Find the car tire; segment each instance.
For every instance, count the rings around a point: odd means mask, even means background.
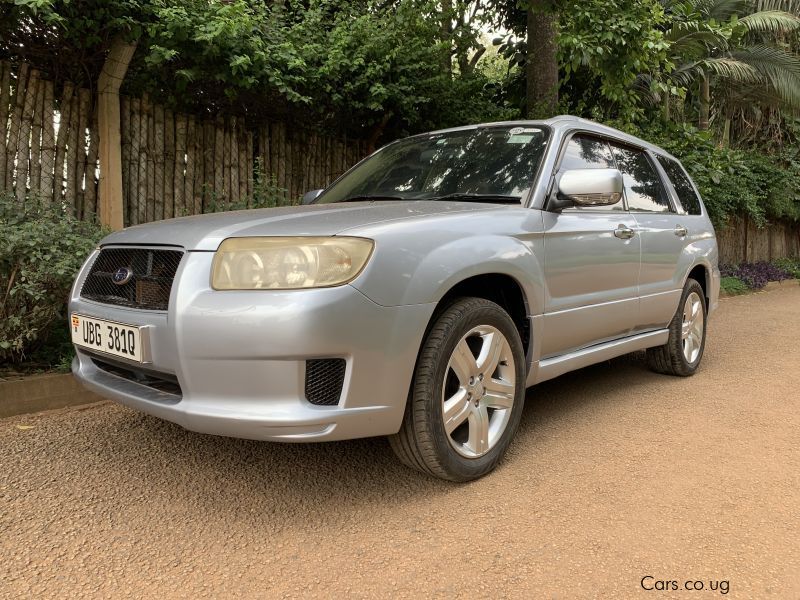
[[[418,358],[401,428],[397,434],[389,437],[391,447],[405,465],[442,479],[458,482],[474,480],[492,471],[505,453],[516,431],[523,411],[526,369],[524,352],[517,328],[508,313],[495,303],[481,298],[460,298],[442,310],[427,333]]]
[[[688,279],[684,287],[677,311],[669,325],[669,337],[667,343],[662,346],[648,349],[646,355],[648,365],[653,371],[663,374],[686,377],[695,373],[702,359],[705,344],[707,321],[707,307],[704,293],[700,284],[695,279]]]

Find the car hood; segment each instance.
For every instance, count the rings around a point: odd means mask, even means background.
[[[130,227],[111,234],[102,240],[101,246],[121,244],[150,245],[175,245],[198,251],[215,251],[223,240],[230,237],[267,236],[320,236],[335,235],[348,229],[373,224],[446,213],[493,209],[496,205],[438,201],[379,201],[285,207],[245,210],[177,218]]]

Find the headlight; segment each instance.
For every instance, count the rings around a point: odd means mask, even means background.
[[[217,290],[292,289],[338,286],[349,282],[359,274],[370,257],[374,244],[372,240],[354,237],[250,237],[246,238],[230,238],[223,241],[215,255],[212,267],[212,287]]]

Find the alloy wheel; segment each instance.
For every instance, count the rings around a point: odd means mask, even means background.
[[[461,455],[468,458],[477,458],[487,453],[498,443],[510,420],[516,389],[515,364],[511,347],[505,336],[497,328],[481,324],[467,332],[456,345],[451,356],[445,373],[442,394],[442,403],[444,427],[451,446]]]
[[[701,351],[704,331],[704,314],[702,304],[703,301],[697,292],[693,292],[688,295],[684,304],[681,333],[684,358],[690,364],[694,363],[697,359]]]

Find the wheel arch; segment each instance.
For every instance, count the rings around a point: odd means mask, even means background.
[[[709,266],[702,262],[693,265],[688,271],[683,281],[683,287],[685,287],[687,280],[691,278],[697,281],[703,290],[704,299],[706,303],[706,309],[708,310],[710,306],[711,275],[711,271]]]
[[[437,306],[427,326],[425,335],[441,313],[457,299],[465,297],[476,297],[485,299],[496,303],[508,313],[517,328],[526,356],[526,373],[530,363],[531,353],[533,348],[530,316],[531,312],[529,299],[521,282],[514,276],[501,272],[488,272],[467,276],[455,282],[451,282],[448,288],[443,289],[437,302]]]

